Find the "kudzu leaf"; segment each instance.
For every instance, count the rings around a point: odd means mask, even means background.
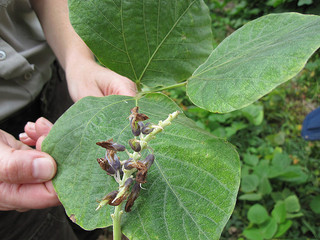
[[[259,188],[258,192],[259,191],[262,195],[267,195],[271,193],[272,191],[272,187],[268,178],[266,177],[264,177],[260,179]]]
[[[147,181],[143,186],[146,190],[142,189],[130,212],[123,214],[122,227],[125,235],[131,239],[218,239],[234,208],[240,180],[240,165],[238,155],[232,145],[196,127],[195,123],[187,118],[182,112],[167,128],[148,144],[154,149],[155,160],[148,172]],[[84,98],[71,107],[55,124],[43,143],[42,149],[51,155],[57,162],[58,170],[53,182],[59,198],[66,210],[68,216],[72,215],[80,226],[86,229],[102,228],[113,224],[110,215],[113,211],[113,207],[107,206],[95,211],[98,205],[96,200],[100,200],[109,192],[117,190],[117,185],[112,177],[107,175],[99,166],[96,159],[104,156],[106,150],[98,146],[96,142],[111,139],[129,149],[128,141],[132,136],[128,118],[131,109],[138,103],[139,111],[147,115],[152,123],[156,123],[167,118],[168,114],[180,109],[174,102],[164,95],[160,94],[150,94],[138,99],[124,96],[110,96],[101,98],[91,97]],[[117,152],[121,161],[128,159],[126,152]]]
[[[140,82],[150,88],[154,87],[171,85],[187,79],[198,66],[204,62],[212,50],[212,35],[209,11],[203,0],[181,0],[173,1],[169,0],[155,1],[127,0],[69,0],[70,17],[72,25],[76,31],[93,52],[102,64],[122,75],[127,77],[138,83]]]
[[[198,106],[213,112],[230,112],[244,107],[252,103],[274,89],[274,88],[292,78],[301,71],[310,57],[320,46],[320,17],[313,15],[304,15],[296,13],[282,13],[280,14],[271,14],[257,19],[246,24],[227,38],[214,50],[205,63],[196,70],[188,81],[187,88],[187,93],[192,102]]]
[[[259,193],[250,193],[248,194],[244,194],[238,197],[239,200],[256,201],[258,201],[262,199],[262,195]]]
[[[251,206],[248,212],[247,216],[250,222],[257,224],[261,224],[267,220],[269,218],[267,210],[263,206],[259,204],[254,204],[256,205]]]
[[[319,195],[317,196],[312,198],[312,200],[309,205],[312,211],[317,214],[320,214],[320,197]]]
[[[283,201],[285,202],[286,210],[289,213],[294,213],[300,211],[301,208],[299,200],[297,196],[296,195],[292,195],[288,197]]]
[[[277,230],[278,226],[276,220],[272,218],[268,218],[270,219],[265,223],[260,226],[261,231],[262,235],[263,233],[264,239],[271,239],[275,234]]]
[[[286,207],[284,202],[282,201],[278,201],[274,207],[274,208],[271,213],[272,217],[277,221],[277,223],[281,224],[282,223],[286,220]]]
[[[274,238],[278,238],[282,239],[279,237],[281,237],[289,230],[292,225],[293,222],[290,220],[286,220],[285,222],[278,225],[278,228],[276,234],[275,233]]]
[[[243,231],[243,234],[247,239],[252,240],[264,240],[264,237],[261,232],[261,229],[257,228],[258,227],[254,227],[252,228],[248,228]]]
[[[258,176],[254,174],[250,174],[242,177],[241,186],[241,191],[246,193],[255,191],[257,188],[259,184],[259,178]]]
[[[277,225],[276,221],[272,218],[269,217],[267,221],[260,225],[256,227],[251,228],[247,228],[243,231],[243,235],[250,240],[257,240],[272,239],[277,230]]]

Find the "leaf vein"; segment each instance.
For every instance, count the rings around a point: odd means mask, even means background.
[[[123,11],[122,4],[122,0],[120,0],[121,5],[120,16],[122,36],[124,44],[126,54],[128,58],[130,65],[132,69],[132,71],[135,77],[136,80],[137,78],[136,71],[135,71],[130,55],[128,51],[126,40],[124,32],[124,28],[123,23],[124,25],[123,16]]]
[[[115,29],[121,34],[121,31],[107,18],[103,13],[100,8],[98,8],[95,1],[93,2],[94,1],[90,1],[91,5],[94,6],[95,9],[102,15],[104,19],[106,19],[107,22]]]
[[[185,191],[187,191],[196,195],[199,197],[200,197],[205,200],[212,205],[217,209],[227,215],[227,213],[215,203],[213,202],[209,199],[197,192],[187,188],[183,187],[184,186],[172,185],[176,188],[179,188]],[[216,222],[213,223],[217,224]]]
[[[168,228],[168,224],[166,218],[166,206],[167,198],[168,186],[166,186],[164,195],[163,204],[163,212],[164,220],[163,218],[165,225],[166,229],[169,239],[172,239],[170,235],[169,229]]]
[[[188,210],[183,204],[180,199],[176,192],[170,183],[162,170],[162,169],[159,164],[158,161],[155,160],[155,162],[158,168],[160,173],[167,184],[166,192],[169,187],[171,191],[179,203],[182,208],[185,212],[190,218],[194,223],[198,229],[198,230],[202,232],[207,239],[210,239],[203,231],[199,225]],[[165,195],[166,197],[166,194]]]
[[[172,158],[166,155],[162,155],[158,153],[157,154],[158,156],[162,156],[163,160],[164,159],[166,158],[171,160],[172,161],[178,162],[182,165],[187,165],[192,167],[193,168],[198,170],[199,171],[204,173],[213,179],[213,181],[215,181],[230,194],[231,192],[227,186],[220,181],[213,175],[209,172],[199,167],[194,164],[190,164],[189,162],[185,161],[181,161],[181,160],[176,158]]]
[[[159,31],[158,33],[159,27],[159,15],[160,17],[159,11],[161,0],[159,0],[158,11],[158,15],[157,32],[157,46],[151,57],[150,57],[148,61],[139,78],[139,82],[140,81],[151,63],[155,55],[156,55],[160,48],[167,39],[173,30],[188,11],[195,2],[197,0],[192,1],[186,9],[181,15],[175,22],[171,28],[165,36],[158,45],[158,39]]]

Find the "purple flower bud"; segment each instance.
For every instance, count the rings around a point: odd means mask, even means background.
[[[116,152],[111,150],[107,150],[106,157],[107,160],[112,169],[116,172],[116,171],[120,171],[121,167],[121,164],[119,158],[116,153]]]
[[[126,212],[130,212],[131,211],[131,207],[132,207],[136,199],[138,198],[139,194],[141,188],[139,183],[135,183],[135,184],[132,188],[131,192],[128,198],[127,202],[125,206],[125,210]]]
[[[117,143],[115,143],[114,142],[113,147],[116,151],[125,151],[125,146]]]
[[[153,131],[155,129],[151,127],[151,123],[146,123],[145,126],[144,124],[142,128],[141,126],[141,132],[146,135],[147,135]]]
[[[125,150],[125,146],[121,145],[122,144],[115,143],[114,144],[113,139],[108,139],[110,140],[99,142],[96,143],[96,144],[102,147],[108,149],[106,150],[119,151],[123,151]]]
[[[107,201],[107,204],[110,204],[116,197],[118,193],[118,191],[114,191],[109,193],[101,200],[103,201]]]
[[[98,201],[99,203],[98,207],[95,209],[97,210],[104,206],[108,204],[112,204],[112,203],[116,197],[118,193],[118,191],[114,191],[109,193],[100,201]]]
[[[97,161],[102,169],[106,171],[108,175],[114,175],[116,172],[110,165],[106,159],[102,158],[98,158]]]
[[[131,131],[132,129],[132,134],[135,136],[139,136],[141,131],[140,128],[139,124],[135,121],[134,123],[132,119],[130,121]]]
[[[125,181],[124,186],[124,187],[126,190],[127,191],[133,182],[133,178],[129,178]]]
[[[135,168],[135,163],[131,157],[130,159],[126,160],[128,161],[125,161],[123,165],[126,170],[130,170],[134,168]]]
[[[121,204],[127,197],[128,195],[125,194],[120,197],[110,202],[109,205],[113,206],[117,206]]]
[[[117,171],[121,172],[121,164],[119,159],[115,151],[109,150],[107,150],[106,153],[105,158],[98,158],[97,161],[102,169],[106,171],[108,175],[112,175],[111,176],[115,175]]]
[[[142,151],[141,150],[141,146],[139,141],[135,139],[130,139],[129,142],[130,147],[136,152]]]
[[[140,127],[138,123],[141,121],[144,121],[150,118],[146,115],[141,113],[138,113],[139,107],[135,106],[137,107],[135,107],[131,109],[131,113],[129,117],[130,124],[132,131],[133,135],[135,136],[139,136],[140,134]]]
[[[148,170],[149,168],[150,170],[151,165],[153,164],[154,160],[155,159],[153,154],[148,154],[150,155],[145,156],[147,157],[141,162],[144,163]]]
[[[121,203],[128,197],[129,193],[130,186],[132,185],[133,181],[133,179],[132,178],[128,178],[125,182],[123,186],[124,188],[120,192],[122,195],[117,198],[116,196],[112,201],[112,202],[108,203],[110,204],[108,205],[117,206]]]
[[[139,109],[139,107],[137,106],[131,109],[131,116],[130,114],[129,118],[133,118],[136,121],[144,121],[150,118],[146,115],[141,113],[138,113]]]

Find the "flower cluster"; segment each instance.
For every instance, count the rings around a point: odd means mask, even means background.
[[[111,139],[106,141],[98,142],[96,144],[106,149],[106,153],[104,158],[98,158],[97,161],[102,169],[106,171],[107,174],[114,177],[119,184],[119,189],[109,193],[101,200],[97,209],[99,209],[103,206],[108,204],[112,206],[118,206],[127,199],[125,207],[125,212],[130,212],[135,201],[138,197],[142,184],[146,183],[147,173],[155,159],[152,149],[148,145],[149,141],[154,138],[154,135],[162,131],[165,126],[169,125],[174,118],[178,115],[178,111],[171,114],[169,116],[164,122],[160,121],[157,126],[150,123],[144,123],[145,120],[150,118],[146,115],[138,112],[140,107],[133,107],[129,119],[132,133],[135,137],[127,141],[134,152],[130,153],[123,145],[116,143]],[[116,153],[125,151],[129,157],[127,160],[121,161]],[[151,149],[150,153],[142,160],[142,151],[146,149]]]

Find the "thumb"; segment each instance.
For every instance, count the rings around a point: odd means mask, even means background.
[[[49,155],[43,152],[35,150],[17,150],[7,146],[1,146],[0,161],[0,181],[10,183],[35,183],[44,182],[49,180],[53,178],[56,172],[57,167],[55,162],[53,158]]]

